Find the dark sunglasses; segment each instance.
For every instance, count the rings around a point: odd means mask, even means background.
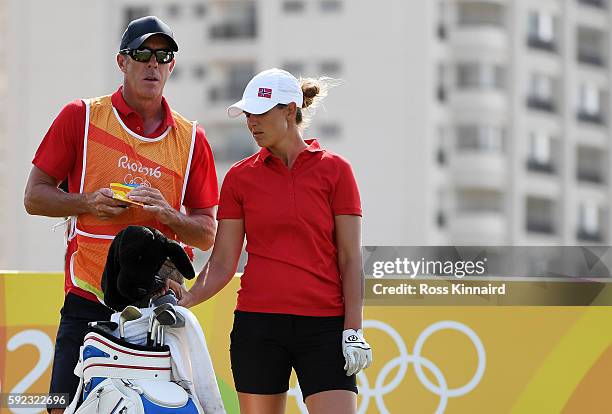
[[[120,51],[121,54],[128,55],[134,60],[138,62],[149,62],[152,56],[155,55],[156,61],[160,64],[166,64],[171,62],[174,58],[174,53],[175,52],[163,49],[140,48],[138,49],[124,49]]]

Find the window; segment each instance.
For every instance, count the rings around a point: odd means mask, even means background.
[[[342,2],[338,0],[321,0],[319,4],[320,4],[320,7],[321,11],[328,13],[329,12],[338,12],[341,10],[342,6]]]
[[[551,51],[555,50],[555,20],[552,15],[536,12],[530,12],[528,20],[528,45],[533,48],[547,50]]]
[[[550,76],[539,74],[533,74],[530,80],[528,95],[528,106],[532,108],[552,112],[556,111],[555,104],[555,80]]]
[[[283,11],[287,13],[296,13],[303,12],[305,9],[305,2],[302,0],[287,0],[283,2]]]
[[[603,124],[603,118],[601,104],[601,91],[595,86],[590,84],[584,83],[580,85],[578,97],[579,100],[578,105],[578,119],[582,121]]]
[[[461,89],[484,89],[488,88],[495,89],[503,89],[505,86],[505,68],[497,65],[474,63],[459,63],[457,66],[457,86]]]
[[[250,63],[235,63],[237,64],[228,65],[223,71],[225,76],[225,80],[217,83],[209,92],[209,99],[214,102],[223,101],[235,101],[241,99],[244,88],[250,80],[255,74],[254,64]]]
[[[555,234],[555,210],[554,201],[549,199],[529,196],[526,201],[526,230],[532,233],[551,234]]]
[[[488,2],[482,2],[475,1],[471,2],[458,2],[458,22],[460,26],[503,26],[505,18],[505,10],[503,6],[499,4],[495,4]]]
[[[494,126],[474,125],[459,125],[457,128],[457,149],[460,151],[476,151],[496,153],[501,153],[503,150],[503,144],[505,132],[503,128]]]
[[[213,39],[244,39],[253,38],[257,36],[256,15],[256,5],[252,2],[227,2],[227,7],[223,9],[222,16],[220,21],[210,26],[210,37]]]
[[[578,227],[577,238],[586,241],[593,241],[597,242],[602,241],[601,223],[600,216],[600,208],[596,203],[589,201],[582,201],[578,207]]]
[[[228,73],[227,94],[230,100],[237,100],[241,98],[244,89],[247,84],[255,74],[254,64],[247,63],[249,64],[238,64],[230,66]]]
[[[532,171],[547,173],[552,173],[554,170],[552,162],[552,138],[545,133],[541,132],[534,132],[530,134],[528,142],[528,147],[527,168]]]
[[[583,27],[579,27],[577,31],[577,58],[579,62],[597,66],[605,66],[606,62],[605,55],[606,46],[605,35],[600,31],[595,29]]]
[[[604,181],[606,160],[605,162],[605,153],[601,150],[597,148],[584,146],[579,146],[577,149],[576,172],[578,181],[582,182],[586,182],[594,184],[602,184]]]
[[[587,84],[581,84],[579,91],[579,107],[582,112],[591,115],[596,115],[600,113],[600,99],[599,92],[595,86]]]

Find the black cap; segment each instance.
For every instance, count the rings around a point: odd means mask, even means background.
[[[146,39],[153,35],[158,34],[164,35],[169,40],[172,51],[178,51],[178,46],[175,41],[173,32],[168,25],[155,16],[147,16],[132,21],[128,24],[127,28],[123,34],[120,45],[120,50],[129,49],[138,49]]]

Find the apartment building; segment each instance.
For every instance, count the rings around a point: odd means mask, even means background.
[[[438,79],[435,93],[438,102],[431,128],[437,132],[439,170],[435,172],[438,203],[436,232],[441,243],[552,244],[572,245],[610,242],[610,104],[610,8],[607,0],[478,1],[438,1],[436,60]]]
[[[504,244],[565,244],[608,243],[611,234],[609,153],[610,149],[610,8],[607,0],[446,0],[410,2],[399,0],[364,1],[342,0],[110,0],[93,4],[72,0],[43,4],[29,0],[5,0],[7,14],[18,16],[19,25],[7,23],[7,41],[15,52],[7,69],[7,135],[0,138],[8,152],[0,164],[6,183],[2,196],[10,209],[1,219],[8,235],[0,249],[0,268],[61,270],[63,251],[61,233],[48,230],[57,220],[29,217],[23,212],[20,199],[32,155],[60,107],[74,98],[100,95],[114,90],[122,80],[112,58],[124,27],[131,19],[149,14],[159,15],[173,28],[180,46],[176,67],[165,92],[174,109],[202,123],[215,154],[220,182],[231,164],[257,150],[241,119],[227,119],[225,108],[240,97],[244,86],[256,72],[276,65],[300,76],[329,76],[343,80],[341,85],[333,89],[305,135],[318,137],[324,146],[347,157],[352,162],[362,195],[364,211],[363,243],[369,245]],[[9,145],[17,134],[20,138],[20,148]],[[37,255],[22,254],[23,248]]]

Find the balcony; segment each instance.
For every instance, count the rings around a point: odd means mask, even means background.
[[[506,183],[506,163],[504,155],[500,153],[480,151],[461,151],[454,154],[450,160],[450,170],[452,179],[455,184],[461,187],[491,189],[499,189],[504,187]]]
[[[604,125],[605,123],[603,116],[599,113],[596,114],[584,112],[585,111],[579,111],[577,115],[577,119],[582,122],[585,122],[600,125]]]
[[[606,2],[605,0],[578,0],[578,3],[588,6],[604,9],[607,7]]]
[[[507,94],[500,90],[494,89],[461,89],[457,88],[447,95],[450,109],[454,112],[456,116],[460,116],[465,113],[470,114],[476,114],[484,119],[490,116],[493,117],[506,113],[509,104]]]
[[[599,67],[606,67],[605,59],[600,55],[592,53],[583,52],[579,51],[577,57],[578,61],[581,63]]]
[[[556,52],[557,47],[554,41],[544,40],[534,36],[530,36],[527,40],[527,43],[530,48],[535,49],[541,50],[549,52]]]
[[[578,181],[591,183],[594,184],[604,184],[604,179],[601,173],[597,171],[589,170],[585,170],[577,169],[577,177]]]
[[[528,170],[534,172],[542,173],[547,174],[554,174],[556,171],[554,165],[550,162],[545,162],[533,159],[528,159],[526,165]]]
[[[465,57],[472,56],[477,50],[481,52],[484,50],[499,53],[507,51],[508,35],[508,31],[502,26],[456,26],[454,30],[450,31],[449,36],[449,40],[454,52],[459,57]]]
[[[596,243],[603,242],[604,238],[603,239],[603,234],[599,231],[593,232],[587,231],[584,229],[579,229],[577,232],[576,236],[579,241],[596,242]]]
[[[555,227],[552,222],[539,219],[531,218],[527,218],[526,228],[528,232],[549,235],[555,235]]]
[[[250,22],[237,23],[229,22],[223,23],[219,23],[210,27],[209,36],[210,34],[211,39],[218,40],[248,39],[254,39],[257,35],[256,26],[255,21],[248,21]]]
[[[532,109],[553,113],[557,112],[555,104],[553,100],[535,96],[530,96],[527,100],[527,106]]]
[[[484,211],[476,212],[459,212],[449,221],[449,228],[452,242],[458,244],[472,244],[476,245],[491,244],[502,244],[507,242],[506,237],[506,221],[502,212]]]

